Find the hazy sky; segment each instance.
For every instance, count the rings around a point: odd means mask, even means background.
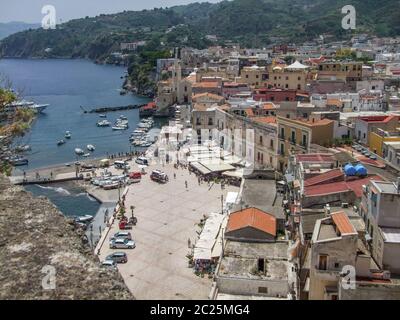
[[[156,7],[169,7],[175,5],[186,4],[194,2],[205,2],[205,0],[0,0],[0,22],[20,21],[29,22],[40,22],[43,16],[40,11],[44,5],[53,5],[56,9],[57,21],[59,22],[61,18],[63,22],[75,18],[79,18],[87,16],[94,16],[103,13],[113,13],[120,12],[124,10],[133,10],[150,9]],[[208,2],[218,2],[221,0],[208,0]]]

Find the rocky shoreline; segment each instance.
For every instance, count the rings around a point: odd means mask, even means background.
[[[7,178],[0,175],[0,299],[109,299],[135,299],[127,288],[118,272],[101,268],[98,258],[94,255],[89,247],[83,240],[83,231],[76,230],[71,220],[66,219],[59,210],[45,198],[40,197],[36,198],[21,187],[13,186]],[[43,289],[42,282],[46,283],[49,270],[55,270],[55,289]]]

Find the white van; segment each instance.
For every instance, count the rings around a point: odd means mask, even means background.
[[[128,164],[124,161],[115,161],[114,163],[114,167],[117,169],[128,169],[130,168]]]
[[[144,157],[139,157],[134,161],[138,164],[141,165],[146,165],[146,167],[149,163],[148,164],[148,159]]]

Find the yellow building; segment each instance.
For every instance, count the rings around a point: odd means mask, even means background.
[[[330,80],[356,81],[360,81],[362,78],[362,67],[363,63],[354,61],[329,61],[319,64],[318,71],[318,79],[323,80],[325,79]]]
[[[390,133],[381,129],[378,128],[373,131],[369,133],[369,149],[376,154],[381,157],[383,157],[383,146],[384,142],[400,142],[400,132]]]
[[[317,119],[313,117],[309,119],[291,119],[279,116],[277,117],[278,133],[278,144],[279,162],[278,169],[283,171],[287,165],[288,156],[295,153],[309,152],[311,143],[324,146],[328,146],[332,143],[334,135],[334,121],[327,119]]]
[[[240,80],[239,82],[248,84],[249,86],[256,87],[261,87],[265,86],[268,79],[268,75],[267,71],[265,67],[261,67],[254,65],[255,66],[247,67],[243,67],[240,74]]]
[[[289,66],[283,66],[269,65],[269,79],[268,84],[273,87],[281,89],[296,90],[305,90],[309,73],[308,68],[297,61]]]

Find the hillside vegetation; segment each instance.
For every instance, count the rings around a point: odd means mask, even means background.
[[[0,51],[1,56],[16,57],[83,57],[93,59],[101,59],[119,49],[120,42],[128,41],[147,40],[158,50],[164,47],[181,46],[191,46],[202,49],[211,43],[204,36],[208,34],[218,35],[219,39],[237,41],[245,45],[260,46],[267,44],[272,36],[284,37],[288,41],[300,42],[327,32],[337,38],[347,37],[355,32],[341,29],[341,8],[349,2],[345,0],[233,0],[214,4],[206,3],[197,3],[181,6],[139,11],[125,11],[121,13],[73,20],[58,26],[56,30],[30,30],[17,33],[8,37],[1,42]],[[378,3],[374,0],[352,0],[357,12],[357,32],[367,32],[382,36],[400,35],[400,2],[396,0],[382,0]]]

